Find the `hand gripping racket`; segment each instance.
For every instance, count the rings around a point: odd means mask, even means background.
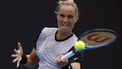
[[[73,56],[77,53],[88,51],[90,51],[90,50],[99,48],[104,47],[110,46],[110,44],[114,42],[117,38],[117,33],[115,31],[108,29],[92,29],[94,30],[87,31],[83,33],[80,37],[79,41],[76,42],[74,48],[76,49],[72,51],[71,51],[63,56],[62,58],[68,59],[69,58]]]

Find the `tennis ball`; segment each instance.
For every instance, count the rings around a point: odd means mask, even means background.
[[[74,47],[76,51],[80,51],[84,49],[85,49],[85,43],[82,41],[78,41],[76,42]]]

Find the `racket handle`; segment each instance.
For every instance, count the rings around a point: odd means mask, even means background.
[[[64,59],[68,59],[76,54],[74,51],[71,51],[60,58]]]

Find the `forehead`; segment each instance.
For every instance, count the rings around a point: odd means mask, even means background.
[[[75,8],[73,6],[69,5],[61,5],[59,11],[60,14],[75,14]]]

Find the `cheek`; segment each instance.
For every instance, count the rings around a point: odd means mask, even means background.
[[[69,23],[71,26],[74,26],[75,22],[75,20],[70,20]]]
[[[57,18],[58,22],[61,22],[61,18],[58,16]]]
[[[72,29],[73,27],[74,29],[74,22],[70,22],[68,27]]]
[[[75,22],[76,24],[75,20],[72,20],[70,23],[70,27],[73,28],[74,28]]]

